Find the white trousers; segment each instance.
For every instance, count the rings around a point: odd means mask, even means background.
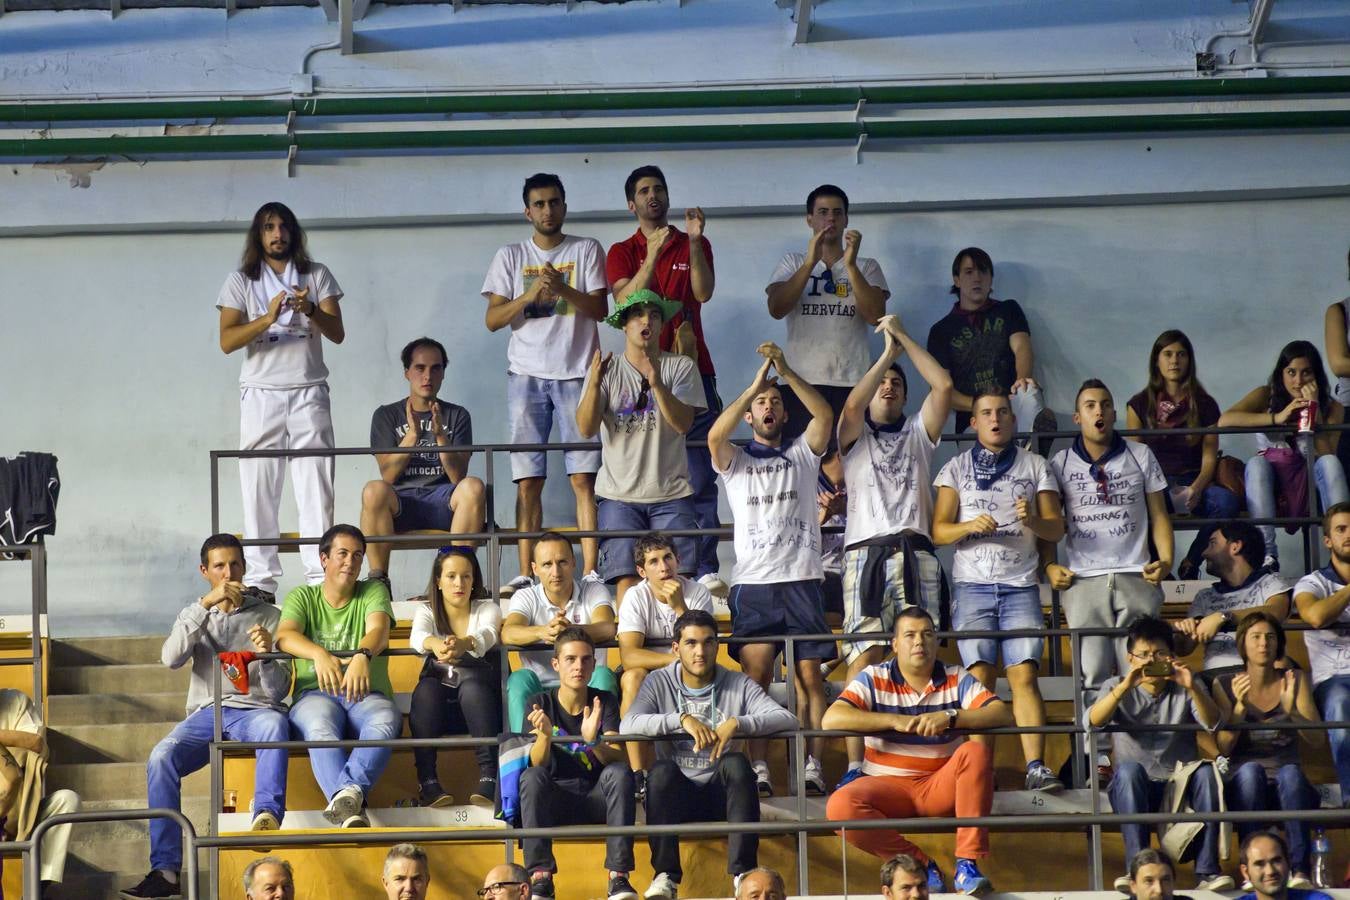
[[[72,825],[67,824],[53,827],[44,832],[40,848],[39,880],[59,882],[63,880]],[[53,792],[41,800],[35,824],[56,815],[77,812],[81,807],[80,799],[74,791],[64,789]]]
[[[272,538],[279,536],[278,512],[285,480],[285,466],[289,464],[298,514],[299,533],[303,537],[318,537],[332,525],[334,512],[334,457],[304,456],[241,459],[239,464],[242,494],[245,539]],[[334,441],[327,384],[293,389],[273,390],[241,388],[240,450],[332,448]],[[245,584],[275,593],[282,569],[276,547],[254,546],[245,548]],[[300,555],[308,584],[317,584],[324,578],[316,545],[301,546]]]

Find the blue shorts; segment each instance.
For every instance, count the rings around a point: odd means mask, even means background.
[[[584,379],[547,379],[507,372],[507,414],[511,430],[511,442],[518,444],[548,444],[555,419],[561,440],[566,443],[587,441],[576,425],[576,413],[581,395]],[[545,478],[547,468],[546,452],[517,452],[510,455],[513,482],[528,478]],[[597,473],[600,467],[601,459],[599,450],[568,450],[563,452],[567,475]]]
[[[400,505],[393,521],[395,533],[427,529],[451,531],[452,514],[449,505],[451,496],[455,488],[453,483],[446,482],[428,487],[418,487],[394,488]]]
[[[737,584],[731,590],[729,601],[732,618],[732,634],[736,637],[751,637],[762,635],[824,634],[831,631],[824,617],[824,597],[820,580],[807,580],[772,584]],[[837,656],[835,641],[794,641],[795,659],[831,660]],[[738,661],[741,644],[729,644],[731,657]]]
[[[598,497],[597,530],[644,530],[659,531],[697,528],[692,500],[688,497],[658,503],[644,504],[631,503]],[[637,539],[632,537],[602,538],[597,572],[606,583],[613,583],[624,577],[637,575],[633,554]],[[694,574],[697,564],[696,538],[686,536],[671,538],[678,561],[678,572],[687,575]]]
[[[1012,586],[999,584],[959,583],[954,584],[952,610],[952,626],[954,631],[986,631],[1028,629],[1041,629],[1045,627],[1038,586]],[[997,664],[1001,644],[1004,667],[1027,662],[1040,663],[1045,639],[1039,637],[999,638],[957,640],[963,666],[969,667],[977,663]]]

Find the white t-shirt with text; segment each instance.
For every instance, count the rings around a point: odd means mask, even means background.
[[[513,319],[507,353],[509,373],[555,380],[585,377],[593,354],[599,347],[597,320],[580,314],[566,299],[532,304]],[[550,250],[541,249],[532,239],[499,248],[491,262],[481,290],[485,298],[492,294],[512,299],[525,294],[544,271],[545,263],[551,264],[562,274],[568,286],[584,294],[607,288],[604,251],[596,239],[566,235],[558,246]]]
[[[1229,589],[1220,581],[1199,591],[1192,600],[1188,613],[1191,618],[1204,617],[1216,612],[1232,612],[1264,606],[1270,598],[1289,591],[1289,584],[1278,575],[1267,571],[1258,571],[1245,584]],[[1243,665],[1237,649],[1235,630],[1218,632],[1205,646],[1202,669],[1206,670]]]
[[[861,380],[870,366],[869,341],[873,328],[859,313],[845,263],[841,259],[828,268],[823,260],[817,262],[797,303],[786,316],[785,355],[805,381],[812,384],[851,387]],[[805,262],[805,254],[790,251],[782,259],[770,278],[770,284],[786,282]],[[856,264],[869,285],[884,292],[889,288],[876,259],[859,257]],[[831,284],[835,287],[832,293],[826,291]]]
[[[948,487],[956,491],[959,498],[957,522],[969,521],[984,513],[990,515],[999,527],[990,535],[967,535],[955,544],[953,582],[1018,586],[1037,584],[1038,557],[1036,536],[1017,519],[1016,501],[1023,498],[1034,507],[1039,493],[1045,491],[1058,492],[1043,456],[1016,447],[1016,457],[1010,469],[983,491],[977,488],[971,451],[963,451],[946,463],[934,482],[936,488]]]
[[[1070,448],[1063,449],[1051,459],[1050,466],[1064,501],[1067,533],[1064,541],[1068,568],[1078,577],[1127,572],[1138,574],[1150,560],[1148,541],[1149,519],[1146,494],[1167,490],[1166,479],[1150,448],[1139,442],[1125,441],[1125,450],[1105,463],[1106,484],[1102,487],[1090,472],[1089,464]]]
[[[877,431],[865,423],[858,439],[842,456],[847,490],[847,521],[844,539],[846,548],[870,539],[908,532],[930,538],[933,503],[931,463],[937,444],[930,437],[920,415],[909,418],[899,432]]]
[[[736,447],[727,469],[718,469],[733,516],[737,584],[772,584],[806,580],[822,580],[821,542],[816,490],[821,457],[810,448],[803,436],[780,448],[782,453],[759,457],[753,456],[742,447]]]

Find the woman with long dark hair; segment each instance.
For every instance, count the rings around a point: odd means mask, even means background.
[[[1128,400],[1127,427],[1133,429],[1199,428],[1216,425],[1221,417],[1218,405],[1198,380],[1196,356],[1190,339],[1182,332],[1171,328],[1158,336],[1150,352],[1147,387]],[[1134,437],[1151,448],[1171,488],[1166,495],[1170,511],[1210,519],[1232,519],[1239,511],[1238,496],[1214,482],[1219,454],[1218,434]],[[1198,576],[1201,557],[1214,528],[1199,529],[1177,572],[1182,580]]]
[[[475,737],[495,737],[501,729],[501,677],[498,644],[502,616],[498,605],[490,599],[472,547],[445,547],[435,558],[424,604],[414,615],[409,646],[425,654],[423,669],[411,701],[410,728],[415,739],[467,733]],[[419,783],[419,800],[423,806],[446,807],[454,800],[442,787],[437,772],[437,749],[417,748],[414,753]],[[475,747],[480,779],[469,801],[477,805],[494,805],[497,773],[495,745]]]
[[[1309,679],[1303,671],[1276,667],[1285,659],[1286,637],[1280,621],[1268,612],[1258,611],[1245,615],[1236,632],[1237,649],[1245,667],[1240,671],[1219,677],[1214,684],[1213,697],[1225,720],[1232,723],[1320,722]],[[1316,746],[1323,740],[1315,730],[1267,730],[1219,731],[1216,736],[1218,751],[1229,759],[1228,808],[1242,811],[1318,809],[1322,798],[1301,769],[1300,743]],[[1289,820],[1283,823],[1289,846],[1290,887],[1309,888],[1309,851],[1307,822]],[[1265,827],[1262,823],[1244,822],[1237,825],[1240,838]]]
[[[1350,498],[1344,468],[1335,454],[1339,433],[1315,430],[1320,425],[1343,423],[1345,408],[1332,398],[1319,350],[1309,341],[1296,340],[1283,347],[1267,383],[1254,389],[1221,416],[1220,426],[1276,426],[1305,423],[1307,434],[1299,434],[1300,438],[1310,437],[1315,459],[1313,477],[1324,509]],[[1259,451],[1246,465],[1245,488],[1248,507],[1253,518],[1308,515],[1307,468],[1300,448],[1302,441],[1290,441],[1288,431],[1256,434]],[[1266,545],[1265,566],[1278,572],[1278,551],[1274,526],[1261,525]]]

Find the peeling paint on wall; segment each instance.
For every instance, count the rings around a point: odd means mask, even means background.
[[[34,164],[34,169],[47,169],[55,171],[58,180],[63,177],[68,178],[70,188],[90,188],[92,181],[92,174],[104,167],[106,160],[101,160],[93,162],[84,162],[42,163]]]

